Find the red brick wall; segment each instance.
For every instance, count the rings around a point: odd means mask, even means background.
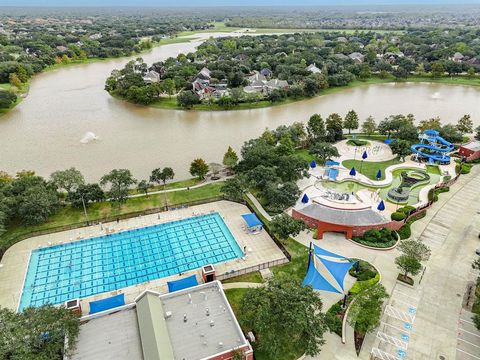
[[[480,158],[480,151],[473,151],[473,150],[462,147],[460,147],[458,151],[458,153],[461,157],[462,156],[466,157],[467,161],[472,161]]]
[[[322,239],[325,232],[337,232],[344,233],[346,238],[350,239],[354,236],[360,236],[364,234],[367,230],[387,228],[394,230],[399,230],[404,223],[403,221],[391,221],[387,223],[373,225],[355,226],[336,224],[325,222],[312,218],[293,209],[292,211],[292,215],[294,218],[301,219],[310,227],[317,229],[317,239]]]
[[[210,357],[209,360],[231,360],[233,357],[234,353],[235,352],[231,351],[222,354]],[[238,350],[243,350],[244,356],[243,360],[253,360],[253,351],[250,347],[246,345]]]

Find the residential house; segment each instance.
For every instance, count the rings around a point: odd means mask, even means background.
[[[265,95],[269,94],[271,92],[276,89],[285,89],[289,87],[288,81],[275,79],[268,80],[261,72],[254,71],[254,73],[247,77],[249,84],[248,86],[244,87],[244,92],[249,93],[261,93]]]
[[[464,59],[464,55],[459,52],[455,52],[455,53],[451,59],[452,61],[457,62],[462,62]]]
[[[274,74],[273,73],[270,69],[266,68],[265,68],[261,70],[260,73],[261,74],[267,78],[272,78],[270,77]]]
[[[248,57],[247,55],[242,53],[242,54],[237,55],[235,58],[235,60],[240,61],[245,61],[249,58]]]
[[[57,51],[61,52],[62,53],[66,52],[68,49],[67,47],[63,46],[56,46]]]
[[[363,63],[364,59],[364,55],[358,52],[354,52],[347,56],[351,59],[357,64],[359,64]]]
[[[211,78],[210,70],[207,68],[205,67],[200,70],[200,72],[196,75],[196,79],[210,80]]]
[[[143,77],[143,81],[147,84],[149,84],[158,83],[160,80],[160,74],[157,72],[153,70],[149,70]]]
[[[205,66],[196,76],[192,84],[192,89],[201,100],[208,98],[213,96],[218,98],[224,96],[228,94],[227,83],[226,79],[221,80],[219,83],[211,84],[211,73]]]
[[[315,63],[311,64],[306,68],[306,72],[307,71],[313,74],[321,73],[322,71],[317,67]]]

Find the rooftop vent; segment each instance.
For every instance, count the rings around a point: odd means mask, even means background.
[[[213,327],[215,324],[213,320],[211,320],[210,323],[210,327]],[[185,321],[186,321],[186,320],[185,319]]]
[[[206,316],[209,316],[210,314],[209,310],[210,309],[206,308]]]
[[[183,322],[186,323],[187,321],[187,316],[186,312],[183,316]]]
[[[219,342],[218,345],[219,348],[223,348],[224,345],[223,342]]]
[[[172,312],[170,311],[166,311],[165,314],[165,319],[167,319],[171,317],[172,316]]]

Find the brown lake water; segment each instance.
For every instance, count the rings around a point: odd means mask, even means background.
[[[88,180],[95,181],[113,168],[129,168],[138,179],[147,178],[152,168],[170,166],[175,170],[177,179],[187,178],[189,165],[194,158],[200,157],[209,162],[221,162],[224,153],[229,145],[238,151],[245,140],[259,136],[266,127],[272,129],[283,124],[287,125],[297,121],[306,122],[313,113],[319,113],[325,116],[335,111],[344,116],[350,109],[355,109],[363,121],[370,114],[378,121],[391,114],[413,113],[418,120],[439,115],[444,123],[455,122],[464,114],[470,113],[476,125],[480,125],[480,88],[431,84],[381,84],[358,87],[340,92],[286,105],[254,110],[202,112],[167,110],[137,106],[112,98],[104,89],[105,79],[113,69],[122,67],[129,59],[117,59],[109,61],[68,67],[44,73],[35,77],[31,83],[30,92],[21,104],[0,119],[0,169],[12,173],[24,169],[31,169],[44,176],[48,176],[51,172],[73,166],[81,170]],[[149,63],[194,50],[200,41],[157,47],[142,57]],[[80,141],[88,131],[98,136],[99,140],[84,144]]]

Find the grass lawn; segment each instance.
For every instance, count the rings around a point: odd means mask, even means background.
[[[71,228],[80,227],[84,225],[84,218],[83,209],[74,208],[70,206],[64,206],[57,211],[46,223],[32,226],[27,226],[20,224],[14,224],[8,228],[6,232],[0,237],[0,253],[19,240],[21,236],[25,236],[36,231],[46,231],[62,228],[60,227]],[[157,194],[144,197],[134,198],[130,199],[120,207],[114,206],[109,202],[105,202],[93,204],[87,209],[88,215],[90,221],[101,221],[102,219],[113,218],[117,216],[127,216],[131,213],[136,214],[140,212],[155,209],[160,209],[164,203],[164,194]],[[192,202],[218,198],[220,195],[221,182],[217,183],[209,184],[199,188],[195,189],[167,193],[168,204],[171,206]]]
[[[373,162],[363,161],[363,166],[362,161],[358,160],[346,160],[342,162],[342,165],[348,169],[355,167],[356,170],[366,176],[372,180],[377,180],[376,175],[379,169],[382,170],[382,176],[380,180],[385,179],[385,169],[390,166],[401,163],[401,161],[397,158],[391,160],[380,162]]]
[[[190,187],[200,184],[203,181],[197,178],[191,178],[191,179],[179,181],[175,182],[167,183],[165,187],[166,190],[183,188]],[[164,190],[163,189],[163,185],[156,185],[149,189],[149,192],[160,191]],[[134,194],[143,193],[143,191],[139,191],[138,189],[132,189],[129,193]]]
[[[255,272],[250,273],[223,280],[222,283],[230,283],[243,282],[262,283],[265,281],[259,271],[255,271]]]
[[[307,149],[299,149],[295,151],[295,155],[299,156],[309,163],[313,160],[315,160],[318,164],[319,160],[317,156],[310,154],[309,150]]]

